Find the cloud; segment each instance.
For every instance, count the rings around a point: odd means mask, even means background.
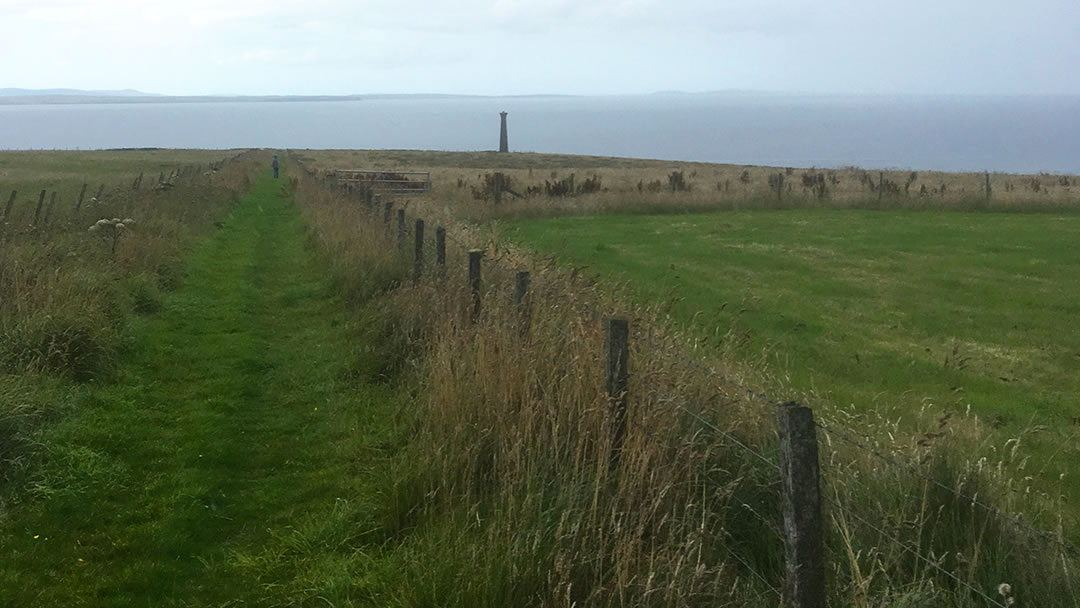
[[[646,92],[655,88],[698,90],[726,88],[792,89],[821,91],[1020,92],[1074,91],[1080,86],[1066,77],[1080,59],[1075,0],[1033,0],[1020,4],[1004,0],[913,0],[903,3],[867,3],[863,0],[463,0],[447,3],[424,0],[185,0],[0,0],[6,35],[0,39],[0,55],[20,58],[0,64],[0,86],[78,86],[98,88],[132,87],[178,93],[250,92],[434,91],[499,93],[546,92]]]

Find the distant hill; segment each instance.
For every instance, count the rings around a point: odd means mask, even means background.
[[[82,96],[105,97],[152,97],[156,95],[139,91],[133,89],[115,90],[87,90],[59,88],[55,89],[33,89],[11,88],[0,88],[0,97],[18,97],[27,96],[34,97],[57,96]]]

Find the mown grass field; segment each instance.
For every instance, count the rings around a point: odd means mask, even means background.
[[[1080,258],[1074,246],[1080,236],[1080,215],[1024,215],[976,213],[830,210],[756,211],[688,215],[579,217],[507,222],[509,237],[614,283],[623,283],[640,298],[664,305],[674,321],[716,348],[753,364],[762,363],[774,379],[771,389],[785,395],[798,394],[812,405],[829,403],[865,414],[908,417],[927,405],[976,414],[1000,430],[999,440],[1025,434],[1024,445],[1035,443],[1040,476],[1048,480],[1066,472],[1071,495],[1080,500],[1080,478],[1074,469],[1080,425],[1080,334],[1073,330],[1080,311]]]

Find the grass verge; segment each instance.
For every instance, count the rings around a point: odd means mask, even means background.
[[[389,386],[360,382],[354,362],[358,347],[336,291],[307,243],[304,227],[281,184],[263,175],[211,238],[188,260],[185,285],[163,300],[160,312],[135,323],[131,348],[109,381],[94,383],[78,396],[78,408],[36,433],[33,440],[44,446],[44,458],[6,491],[0,526],[0,603],[16,605],[164,606],[370,604],[372,560],[380,539],[375,489],[393,439],[389,412],[400,400]]]

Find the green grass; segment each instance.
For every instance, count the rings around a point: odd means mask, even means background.
[[[263,176],[212,238],[190,259],[185,286],[165,299],[163,310],[132,327],[132,354],[110,380],[76,389],[69,414],[36,434],[46,456],[6,489],[0,509],[0,605],[189,606],[247,605],[349,605],[370,600],[369,577],[380,518],[375,487],[387,458],[389,410],[401,400],[388,386],[361,383],[349,369],[355,349],[344,308],[307,240],[303,223],[276,181]]]
[[[1038,474],[1046,480],[1069,471],[1080,421],[1080,335],[1072,329],[1080,312],[1080,260],[1074,249],[1080,234],[1080,215],[1017,215],[941,212],[790,210],[678,215],[582,217],[508,222],[510,237],[613,282],[622,281],[642,300],[664,304],[676,323],[751,362],[762,362],[779,381],[771,390],[810,394],[811,405],[830,403],[864,412],[882,411],[909,418],[927,403],[961,411],[968,408],[1001,429],[1001,440],[1039,424],[1050,428],[1024,442],[1034,442]],[[1080,475],[1067,479],[1070,497],[1080,500]]]

